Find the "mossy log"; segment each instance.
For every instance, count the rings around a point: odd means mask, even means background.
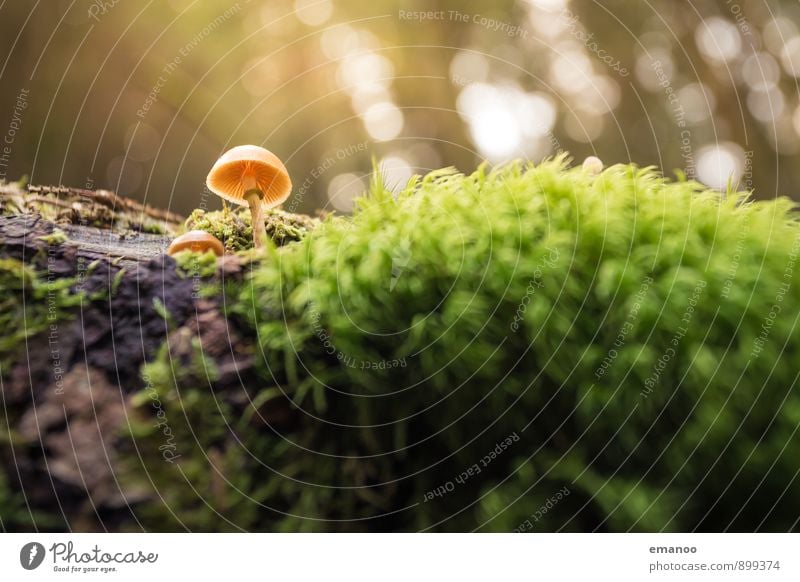
[[[274,244],[253,253],[248,211],[193,212],[182,226],[207,230],[225,242],[226,256],[162,253],[182,220],[103,194],[80,212],[94,223],[77,224],[68,190],[6,186],[0,199],[0,378],[5,415],[0,416],[0,518],[4,529],[207,531],[796,531],[800,522],[800,396],[795,353],[800,352],[800,214],[791,200],[753,201],[747,193],[717,192],[682,178],[676,182],[632,165],[611,166],[599,174],[568,166],[564,157],[537,165],[518,163],[463,175],[447,169],[414,179],[399,193],[376,181],[351,217],[318,219],[273,211],[265,219]]]
[[[107,191],[0,184],[0,279],[2,338],[0,342],[0,374],[5,420],[0,422],[0,529],[98,530],[115,527],[115,510],[142,501],[142,496],[117,478],[120,435],[129,430],[132,396],[146,387],[140,371],[144,363],[154,359],[160,346],[170,345],[173,357],[190,359],[192,342],[200,338],[218,373],[213,389],[225,393],[251,382],[253,340],[243,339],[221,311],[221,295],[207,292],[213,284],[240,280],[251,260],[232,253],[218,259],[189,254],[198,260],[195,269],[190,265],[183,269],[165,250],[184,224],[183,216],[149,207]],[[242,249],[251,230],[243,213],[230,214],[229,222],[217,224],[196,212],[188,226],[204,220],[203,226],[222,238],[231,247]],[[275,211],[269,216],[271,233],[278,244],[285,244],[319,222],[314,218]],[[283,423],[290,417],[287,410],[272,411],[269,418]],[[246,404],[240,395],[238,406]]]

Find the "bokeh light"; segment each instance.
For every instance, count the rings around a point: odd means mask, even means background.
[[[800,149],[797,79],[800,73],[800,6],[787,0],[771,11],[756,3],[695,4],[690,10],[667,0],[609,6],[560,0],[505,0],[481,10],[447,0],[435,21],[402,17],[399,4],[379,0],[366,8],[332,0],[259,0],[223,6],[189,0],[169,0],[163,9],[111,2],[91,19],[82,5],[61,1],[50,12],[4,5],[7,49],[19,33],[18,47],[43,44],[36,30],[56,30],[45,51],[16,51],[5,67],[9,86],[0,103],[10,121],[21,88],[30,91],[21,131],[14,141],[9,176],[32,173],[32,181],[117,187],[141,201],[167,196],[178,212],[189,213],[210,164],[223,149],[233,143],[260,143],[284,157],[295,182],[309,186],[295,196],[295,209],[310,212],[333,204],[331,184],[336,176],[368,174],[374,159],[402,159],[415,172],[447,165],[466,172],[485,160],[498,164],[517,157],[535,161],[566,151],[578,160],[593,154],[606,161],[658,166],[667,174],[679,169],[718,188],[740,160],[739,152],[753,152],[752,184],[758,197],[800,192],[800,164],[779,163]],[[318,178],[311,176],[333,151],[355,144],[361,148],[339,159]],[[67,83],[60,77],[71,60]],[[34,169],[24,162],[36,158]]]

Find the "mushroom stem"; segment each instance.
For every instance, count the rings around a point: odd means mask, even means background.
[[[255,248],[263,248],[267,237],[266,233],[262,202],[263,194],[261,190],[257,189],[250,189],[245,192],[244,197],[250,207],[252,224],[254,241]]]

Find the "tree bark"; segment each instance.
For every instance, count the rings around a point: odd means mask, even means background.
[[[116,520],[131,520],[125,509],[140,499],[140,493],[117,481],[115,470],[120,457],[119,436],[129,421],[132,395],[146,387],[141,374],[142,365],[154,359],[159,348],[167,344],[172,359],[191,361],[193,346],[199,341],[205,357],[212,358],[218,372],[211,389],[233,407],[245,407],[249,401],[243,387],[255,384],[252,356],[254,340],[223,314],[221,296],[199,295],[198,284],[241,278],[249,268],[249,261],[232,254],[218,258],[216,274],[202,279],[178,272],[175,260],[164,253],[184,219],[176,214],[142,205],[109,192],[1,184],[0,189],[0,261],[22,262],[48,284],[70,281],[69,293],[82,298],[67,317],[49,319],[43,331],[26,337],[8,353],[0,352],[0,385],[5,416],[0,418],[0,529],[12,531],[32,528],[87,530],[113,528]],[[23,302],[23,321],[14,322],[20,328],[33,324],[34,313],[48,307],[51,296],[31,297],[23,282],[21,289],[0,289],[0,296],[10,293]],[[262,411],[276,424],[293,422],[290,409]],[[7,507],[9,496],[20,501],[17,519]],[[309,217],[286,215],[287,220],[309,221]],[[36,516],[40,513],[57,517],[55,523]]]

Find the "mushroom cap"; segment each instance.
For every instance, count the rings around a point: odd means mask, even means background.
[[[203,252],[211,250],[218,256],[224,255],[224,248],[222,242],[214,236],[202,230],[193,230],[185,233],[174,239],[170,245],[167,252],[170,256],[179,252],[188,250],[195,252]]]
[[[208,188],[223,199],[238,205],[248,205],[243,196],[247,190],[246,181],[251,178],[263,195],[263,205],[267,208],[275,207],[285,201],[290,195],[292,188],[290,177],[283,163],[271,152],[261,147],[253,145],[244,145],[232,148],[223,154],[216,162],[209,173],[206,182]]]

